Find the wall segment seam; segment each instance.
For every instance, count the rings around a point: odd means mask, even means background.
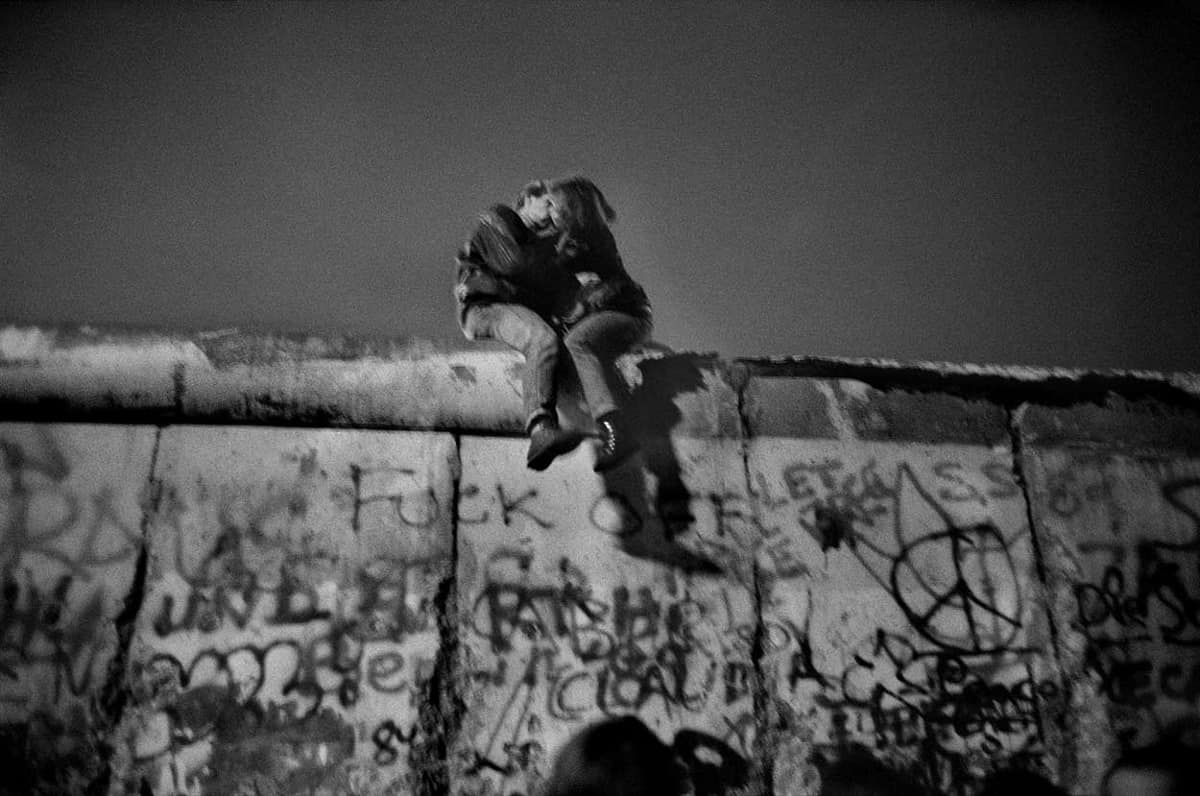
[[[767,629],[764,617],[764,593],[763,574],[756,555],[751,563],[751,568],[755,624],[750,651],[750,661],[753,678],[752,702],[757,718],[756,736],[759,749],[757,778],[762,793],[774,793],[774,763],[776,750],[772,731],[773,713],[767,673],[764,668],[764,659],[766,655]],[[738,443],[743,482],[757,522],[761,513],[757,495],[752,481],[750,460],[751,422],[747,412],[747,400],[746,391],[750,383],[748,371],[741,363],[734,363],[726,369],[727,378],[735,393],[739,428]]]
[[[105,682],[101,687],[98,702],[108,733],[103,749],[104,764],[97,777],[89,786],[88,793],[107,793],[115,775],[119,774],[116,763],[125,766],[118,756],[124,751],[116,747],[116,731],[121,725],[130,696],[129,674],[127,670],[138,621],[146,598],[149,563],[149,537],[152,518],[157,514],[162,496],[162,482],[157,473],[159,453],[164,427],[157,425],[152,446],[139,526],[140,542],[132,583],[123,601],[122,611],[114,618],[117,645]]]
[[[456,748],[466,705],[462,691],[461,626],[458,605],[459,511],[462,472],[461,459],[461,434],[452,434],[454,461],[451,465],[450,534],[450,560],[444,576],[438,584],[434,599],[434,610],[437,616],[438,644],[432,675],[427,684],[418,717],[425,740],[422,748],[415,744],[410,747],[410,766],[417,778],[417,792],[431,796],[442,796],[451,792],[455,772],[450,760],[450,750]]]
[[[1013,477],[1021,493],[1024,503],[1037,575],[1042,589],[1049,589],[1046,564],[1031,492],[1030,481],[1026,473],[1024,457],[1026,444],[1023,435],[1021,420],[1026,404],[1014,409],[1007,410],[1010,439]],[[1055,661],[1061,664],[1059,652],[1059,631],[1056,618],[1052,611],[1047,611],[1047,617]]]

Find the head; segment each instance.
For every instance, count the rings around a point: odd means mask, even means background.
[[[541,791],[541,796],[673,796],[689,793],[691,789],[686,769],[670,749],[639,719],[632,715],[599,722],[586,727],[570,739],[557,754],[550,774]]]
[[[849,745],[837,760],[821,768],[821,779],[820,796],[920,796],[923,792],[919,785],[901,772],[897,771],[875,758],[867,748],[856,745]]]
[[[561,232],[585,239],[592,230],[604,228],[616,220],[616,213],[597,186],[588,178],[579,175],[553,180],[547,186],[551,199],[551,214],[555,227]]]
[[[1196,761],[1199,751],[1174,742],[1166,742],[1128,751],[1117,760],[1105,775],[1101,789],[1101,796],[1179,796],[1200,792],[1200,766]]]
[[[515,208],[518,214],[527,226],[537,231],[548,229],[552,226],[553,220],[551,212],[552,198],[545,181],[538,180],[528,183],[518,195],[515,204]]]
[[[1066,796],[1066,791],[1056,786],[1044,776],[1036,772],[1017,768],[1005,768],[994,771],[984,780],[979,796],[1006,796],[1010,794],[1021,794],[1021,796]]]

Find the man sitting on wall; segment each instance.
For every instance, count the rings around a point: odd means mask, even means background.
[[[476,226],[457,257],[457,280],[454,292],[458,305],[459,325],[468,340],[495,339],[524,354],[523,397],[526,431],[530,437],[526,466],[537,471],[546,469],[557,456],[575,446],[581,439],[560,429],[556,409],[556,374],[562,342],[553,325],[555,318],[570,313],[579,285],[574,276],[558,267],[554,226],[551,222],[550,196],[543,182],[528,184],[517,197],[515,208],[496,204],[479,215]]]

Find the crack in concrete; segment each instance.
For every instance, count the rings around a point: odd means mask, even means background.
[[[751,561],[751,568],[755,621],[750,653],[751,668],[753,675],[752,702],[756,719],[756,742],[763,753],[755,756],[760,762],[758,771],[761,793],[774,793],[774,748],[770,741],[774,736],[772,729],[771,697],[763,664],[766,648],[767,629],[764,619],[764,578],[755,553]],[[736,395],[740,437],[739,442],[742,466],[743,484],[749,497],[756,522],[759,518],[759,507],[752,485],[750,462],[751,425],[747,412],[745,391],[749,382],[748,373],[743,369],[729,369],[726,375]]]
[[[1053,588],[1039,532],[1030,481],[1025,468],[1025,444],[1021,428],[1021,419],[1027,403],[1015,407],[1005,406],[1012,458],[1012,474],[1024,500],[1026,516],[1037,575],[1043,594],[1039,603],[1045,612],[1059,693],[1065,696],[1069,694],[1071,687],[1062,657],[1060,635],[1054,609]],[[1057,735],[1069,735],[1070,713],[1062,709],[1070,700],[1064,700],[1057,710],[1047,711],[1039,698],[1038,709],[1035,713],[1039,726],[1039,733],[1044,740],[1048,736],[1042,722],[1048,720],[1053,721],[1058,727]],[[1073,780],[1076,766],[1071,745],[1067,744],[1058,750],[1060,782]]]
[[[1038,531],[1030,484],[1025,472],[1024,460],[1025,448],[1020,426],[1024,404],[1014,409],[1006,407],[1012,462],[1012,474],[1024,500],[1025,510],[1037,574],[1042,587],[1048,590],[1051,586],[1042,546]],[[1059,658],[1059,632],[1055,616],[1049,608],[1052,603],[1047,593],[1047,621],[1056,662],[1060,663]]]
[[[755,625],[751,648],[751,662],[754,679],[752,698],[756,719],[756,743],[761,753],[755,756],[760,760],[759,772],[761,793],[774,793],[774,744],[770,742],[775,736],[772,728],[773,714],[770,691],[767,682],[767,675],[763,666],[763,659],[766,653],[766,627],[763,617],[764,598],[761,571],[756,558],[753,563],[753,577],[755,616]]]
[[[447,575],[439,582],[433,605],[437,619],[438,645],[432,673],[418,707],[418,722],[421,740],[410,747],[410,765],[414,778],[414,792],[423,796],[446,796],[451,790],[449,758],[459,735],[466,705],[459,690],[461,679],[459,670],[460,646],[458,615],[458,586],[457,582],[459,519],[458,513],[461,485],[461,436],[455,433],[450,520],[450,561]]]
[[[107,676],[96,699],[96,708],[100,713],[105,739],[101,744],[102,770],[88,786],[86,792],[90,796],[99,796],[110,792],[114,775],[113,762],[117,750],[109,739],[118,732],[130,695],[125,676],[138,617],[145,599],[146,584],[148,575],[151,519],[157,514],[162,495],[162,481],[156,477],[158,459],[164,426],[157,426],[151,452],[147,487],[148,491],[140,523],[141,543],[130,588],[124,599],[121,611],[114,619],[114,627],[117,637],[117,648],[108,668]]]
[[[171,375],[172,379],[172,405],[177,417],[183,418],[185,410],[186,376],[186,365],[180,361],[173,366]]]

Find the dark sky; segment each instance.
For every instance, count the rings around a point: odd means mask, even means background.
[[[728,356],[819,355],[1200,371],[1200,14],[1195,3],[1133,11],[1105,3],[410,3],[5,6],[0,31],[0,320],[353,333],[461,342],[452,304],[453,255],[479,208],[510,199],[527,179],[581,172],[594,178],[620,213],[614,230],[629,268],[656,304],[657,339],[679,350],[717,351]]]

